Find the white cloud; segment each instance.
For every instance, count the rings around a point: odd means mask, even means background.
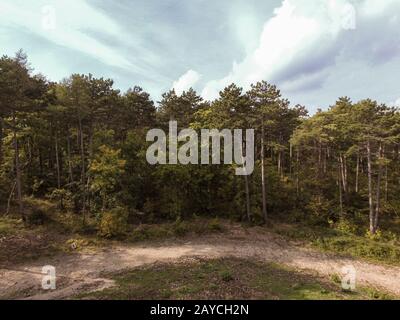
[[[301,0],[283,0],[281,6],[275,9],[274,16],[265,23],[257,49],[249,53],[241,63],[234,62],[232,69],[229,74],[220,79],[209,81],[205,86],[202,92],[203,97],[210,100],[218,97],[218,92],[228,85],[233,82],[247,89],[253,83],[262,80],[270,81],[280,77],[282,73],[289,72],[295,67],[300,68],[295,79],[283,79],[283,90],[296,90],[296,84],[300,78],[306,81],[305,76],[309,75],[311,79],[324,69],[326,61],[330,59],[329,63],[334,64],[336,56],[340,54],[341,48],[335,45],[340,36],[346,32],[357,32],[357,19],[380,15],[393,3],[400,3],[400,0],[388,0],[388,2],[375,0],[362,0],[355,2],[348,0],[321,0],[317,1]],[[318,57],[322,61],[313,61]]]
[[[190,69],[184,74],[176,81],[173,83],[173,87],[172,87],[176,92],[179,96],[180,95],[185,91],[195,86],[201,78],[201,75],[197,72],[193,70]]]
[[[367,16],[375,16],[384,13],[387,8],[396,3],[399,3],[399,0],[384,0],[386,1],[378,0],[364,0],[362,4],[360,6],[360,14]]]
[[[400,96],[398,99],[392,102],[388,103],[389,106],[398,107],[400,107]]]
[[[101,34],[114,39],[125,40],[124,34],[116,23],[100,11],[93,8],[84,1],[78,0],[66,0],[50,1],[38,0],[33,3],[25,0],[18,0],[8,1],[2,0],[0,27],[24,29],[27,32],[32,33],[58,45],[84,53],[108,65],[123,68],[134,68],[127,58],[120,54],[117,50],[95,38],[94,34]],[[46,28],[46,18],[51,20],[50,26],[54,23],[54,28]],[[54,13],[53,18],[48,15]]]

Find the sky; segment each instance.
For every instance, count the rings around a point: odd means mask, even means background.
[[[247,90],[251,83],[264,80],[277,85],[292,104],[305,105],[313,114],[318,108],[326,109],[342,96],[348,96],[354,101],[369,97],[390,105],[400,105],[400,0],[164,0],[0,0],[0,55],[12,55],[21,48],[27,53],[32,67],[53,81],[59,81],[73,73],[91,73],[95,76],[115,79],[115,87],[124,91],[137,84],[150,93],[155,101],[159,100],[162,93],[174,88],[178,94],[192,87],[207,100],[217,99],[219,91],[233,82]]]

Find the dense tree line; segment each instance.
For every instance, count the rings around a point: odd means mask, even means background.
[[[123,93],[113,87],[113,80],[75,74],[59,83],[50,82],[30,69],[26,55],[21,51],[14,57],[3,56],[0,62],[0,203],[7,210],[15,204],[23,220],[27,219],[26,199],[30,197],[49,198],[58,203],[60,209],[72,211],[81,216],[84,224],[88,217],[95,217],[101,221],[105,213],[111,211],[129,221],[130,217],[140,214],[146,219],[184,219],[194,215],[220,216],[266,223],[271,217],[279,215],[294,219],[307,219],[323,223],[358,217],[365,218],[373,235],[378,230],[380,217],[400,214],[400,202],[398,196],[400,189],[400,111],[372,100],[365,100],[354,103],[348,98],[341,98],[326,111],[319,111],[310,118],[304,106],[292,106],[281,94],[277,87],[264,81],[254,84],[248,92],[233,84],[224,89],[215,101],[204,101],[192,88],[179,96],[172,90],[164,94],[157,107],[146,92],[137,86]],[[152,128],[167,128],[169,120],[176,120],[180,128],[256,129],[256,168],[251,176],[235,176],[233,165],[149,165],[146,160],[146,132]]]

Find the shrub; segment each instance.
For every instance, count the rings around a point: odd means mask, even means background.
[[[223,231],[223,227],[220,222],[218,218],[214,218],[216,219],[212,219],[208,224],[208,229],[211,231]]]
[[[189,231],[188,228],[187,224],[185,222],[178,218],[174,224],[173,226],[174,234],[178,236],[184,236]]]
[[[378,300],[390,300],[392,299],[389,294],[382,292],[374,288],[367,288],[366,290],[367,294],[371,299]]]
[[[286,216],[285,215],[285,220],[290,223],[299,223],[304,221],[305,219],[305,214],[303,211],[294,209]]]
[[[153,240],[165,238],[173,236],[173,234],[169,227],[166,225],[144,225],[142,224],[135,228],[133,232],[128,238],[132,241],[136,241]]]
[[[226,271],[222,271],[220,274],[222,281],[227,282],[233,281],[234,280],[234,276],[233,275],[229,270],[224,270]]]
[[[31,213],[27,216],[27,220],[28,224],[33,225],[42,225],[49,221],[50,220],[45,211],[40,208],[33,208]]]
[[[399,240],[397,234],[394,233],[390,231],[385,231],[383,234],[383,238],[388,241],[391,242],[397,242]]]
[[[69,251],[76,251],[88,246],[89,245],[89,241],[85,239],[70,239],[65,242],[68,252]]]
[[[334,275],[333,273],[330,277],[332,282],[336,284],[341,284],[342,281],[341,276],[336,273]]]
[[[117,237],[121,236],[125,234],[127,228],[128,212],[125,208],[118,207],[109,211],[104,212],[101,217],[98,231],[99,235],[105,238],[110,238]]]
[[[312,225],[318,226],[321,225],[327,226],[328,224],[328,218],[330,217],[331,211],[331,206],[330,202],[323,197],[321,196],[313,196],[307,205],[306,204],[306,209],[311,215],[308,222]]]
[[[343,219],[342,219],[335,225],[335,229],[344,233],[349,234],[356,234],[357,230],[357,227],[351,222],[347,220]]]
[[[365,235],[368,239],[376,241],[380,241],[382,238],[382,234],[381,230],[377,230],[374,235],[372,232],[371,234],[370,230],[367,230]]]

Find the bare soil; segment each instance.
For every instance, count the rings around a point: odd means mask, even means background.
[[[40,258],[34,262],[16,265],[0,270],[0,297],[8,299],[68,299],[82,292],[102,290],[115,284],[107,275],[140,266],[163,262],[173,262],[183,258],[194,257],[209,259],[225,257],[235,257],[277,263],[289,266],[301,271],[312,271],[320,276],[328,277],[334,274],[341,274],[342,267],[351,265],[357,270],[357,285],[373,287],[400,296],[400,267],[380,265],[345,257],[318,252],[308,248],[304,248],[301,244],[289,241],[269,232],[262,228],[245,229],[238,225],[230,226],[230,231],[220,234],[203,236],[198,238],[193,237],[154,243],[146,243],[135,245],[120,244],[114,243],[109,246],[90,251],[71,254],[60,254],[52,257]],[[44,265],[50,265],[56,267],[57,277],[57,290],[51,291],[41,290],[42,276],[41,272]]]

